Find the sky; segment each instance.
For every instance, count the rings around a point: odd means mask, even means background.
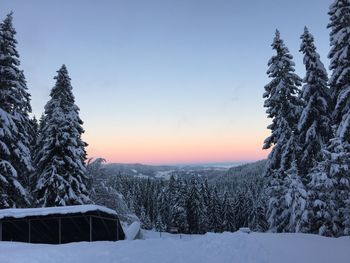
[[[262,149],[263,140],[270,134],[266,127],[271,121],[266,117],[262,96],[265,86],[269,80],[266,74],[268,60],[274,54],[271,45],[275,30],[279,29],[286,45],[294,56],[297,72],[302,78],[305,73],[301,55],[299,51],[300,37],[306,25],[315,37],[315,42],[324,64],[328,67],[329,36],[327,11],[333,0],[229,0],[100,0],[50,0],[0,0],[0,15],[2,20],[7,12],[13,11],[21,63],[32,98],[33,114],[39,118],[49,97],[50,90],[54,85],[53,77],[63,63],[67,66],[72,82],[73,90],[85,130],[83,138],[89,145],[87,149],[89,157],[103,157],[109,162],[159,164],[185,164],[239,162],[253,161],[265,158],[269,151]]]

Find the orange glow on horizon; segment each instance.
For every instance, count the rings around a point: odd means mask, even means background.
[[[135,136],[106,136],[103,141],[96,138],[87,138],[89,145],[87,150],[89,157],[93,158],[100,157],[104,158],[110,163],[133,163],[156,164],[214,163],[227,162],[243,162],[254,161],[266,158],[270,150],[262,150],[262,143],[267,134],[253,137],[248,131],[246,134],[238,136],[237,135],[216,137],[204,135],[190,136],[168,136],[164,135],[139,137]]]

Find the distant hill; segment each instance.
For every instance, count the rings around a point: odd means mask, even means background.
[[[228,170],[226,175],[231,176],[253,176],[262,175],[264,171],[266,163],[266,160],[262,160],[255,162],[242,165],[235,167],[233,167]]]
[[[148,165],[136,163],[134,164],[113,163],[111,164],[105,164],[104,168],[107,173],[111,175],[118,175],[118,174],[143,178],[160,178],[169,179],[171,175],[178,176],[189,176],[193,175],[198,176],[211,176],[224,175],[229,169],[229,167],[222,166],[220,165],[216,167],[215,164],[204,165],[180,165],[176,166],[164,165],[156,166],[158,165]]]
[[[169,179],[170,175],[179,176],[205,176],[211,178],[221,176],[225,176],[256,175],[261,174],[264,168],[266,160],[255,162],[232,167],[231,168],[219,165],[215,167],[215,164],[204,165],[180,165],[176,166],[166,165],[148,165],[136,163],[132,164],[118,163],[105,164],[104,168],[107,173],[111,175],[118,175],[118,174],[143,178],[160,178]]]
[[[136,163],[134,164],[112,163],[110,164],[105,164],[104,167],[105,169],[108,173],[117,175],[118,174],[133,176],[142,177],[156,177],[156,175],[160,172],[165,172],[172,171],[177,169],[177,167],[173,166],[162,166],[148,165]]]

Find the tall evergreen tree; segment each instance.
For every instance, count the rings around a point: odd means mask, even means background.
[[[339,224],[339,229],[337,235],[350,234],[350,176],[349,172],[350,166],[350,81],[350,54],[349,50],[350,42],[350,0],[336,0],[330,7],[329,13],[330,17],[330,22],[327,26],[331,29],[330,36],[330,41],[331,49],[329,55],[330,61],[330,70],[332,70],[332,74],[329,82],[331,90],[334,107],[333,115],[335,134],[329,145],[327,150],[329,159],[324,162],[328,162],[329,171],[326,171],[330,178],[335,180],[334,191],[333,196],[339,212],[338,216],[333,216],[333,227]],[[339,219],[339,223],[335,222]]]
[[[309,175],[311,180],[309,184],[309,204],[311,212],[309,216],[309,232],[326,236],[336,236],[338,233],[340,224],[338,206],[337,206],[335,194],[336,181],[334,177],[333,169],[331,169],[337,155],[330,152],[329,153],[328,148],[323,150],[323,160],[316,165],[311,171]],[[338,147],[334,147],[342,154],[342,144],[338,144]],[[332,138],[330,145],[336,146],[336,142],[334,142]],[[339,139],[335,141],[339,143]]]
[[[158,232],[162,232],[166,231],[166,225],[163,223],[161,215],[158,213],[156,218],[155,227],[155,228]]]
[[[298,87],[301,86],[301,80],[295,73],[293,58],[288,49],[281,38],[278,30],[276,30],[275,36],[271,46],[276,51],[276,55],[271,58],[268,63],[269,68],[267,72],[268,76],[272,79],[265,87],[265,92],[262,97],[266,99],[263,106],[267,108],[266,112],[269,118],[272,118],[272,123],[267,128],[271,130],[271,134],[264,142],[263,149],[273,148],[269,156],[267,164],[267,173],[271,173],[274,170],[279,169],[281,165],[281,156],[284,149],[283,148],[290,136],[296,129],[297,121],[299,116],[301,103],[298,97],[299,91]]]
[[[177,227],[179,232],[181,233],[185,233],[188,229],[187,219],[186,208],[186,198],[187,194],[185,184],[182,179],[176,179],[178,180],[177,187],[177,192],[173,195],[174,200],[173,205],[170,209],[172,212],[172,220],[171,225]]]
[[[0,207],[24,206],[28,205],[28,195],[25,189],[28,183],[28,179],[29,173],[33,171],[30,149],[29,134],[29,119],[28,115],[31,111],[30,100],[30,96],[27,90],[26,83],[23,72],[19,68],[19,55],[16,48],[17,42],[15,38],[16,32],[12,23],[12,13],[9,13],[0,25],[0,120],[0,192],[3,194],[0,202]]]
[[[308,232],[308,220],[309,220],[307,208],[307,192],[299,174],[299,171],[296,158],[294,158],[290,167],[285,173],[284,185],[285,185],[284,191],[284,195],[281,201],[283,210],[279,219],[277,230],[282,232]]]
[[[271,58],[268,63],[269,68],[267,72],[268,76],[272,79],[265,87],[265,92],[263,96],[266,99],[264,105],[269,118],[272,118],[272,124],[268,126],[272,133],[264,142],[263,150],[274,146],[269,156],[266,168],[265,175],[271,178],[268,189],[269,198],[268,219],[271,229],[278,231],[285,231],[283,223],[286,219],[283,212],[286,207],[289,207],[285,199],[286,187],[285,183],[286,173],[291,167],[295,154],[292,152],[297,149],[297,142],[296,138],[297,124],[300,114],[302,104],[299,98],[299,91],[298,87],[301,86],[301,80],[295,73],[293,58],[288,49],[281,38],[278,30],[277,30],[271,47],[276,51],[276,55]]]
[[[83,204],[90,202],[86,187],[87,179],[85,164],[86,154],[85,149],[86,143],[82,141],[81,136],[84,131],[82,127],[83,123],[78,114],[79,109],[75,104],[75,100],[72,92],[72,88],[66,67],[63,65],[58,71],[58,75],[55,77],[56,83],[50,94],[51,98],[45,107],[45,115],[42,124],[40,137],[38,141],[39,149],[36,159],[36,164],[38,177],[36,191],[37,202],[39,206],[59,206]]]
[[[233,204],[233,208],[235,216],[234,215],[235,229],[237,230],[242,227],[248,227],[248,221],[249,217],[250,201],[247,197],[247,192],[245,188],[246,187],[239,189],[235,195]]]
[[[211,198],[211,194],[210,189],[208,184],[208,180],[209,179],[205,178],[204,182],[202,182],[200,190],[201,196],[201,201],[200,201],[202,208],[201,206],[200,222],[200,226],[201,232],[205,233],[206,232],[209,230],[210,220],[210,210]]]
[[[308,201],[307,205],[308,217],[308,222],[307,231],[313,233],[317,233],[325,235],[329,235],[332,227],[330,212],[333,200],[329,194],[329,188],[334,186],[327,173],[324,172],[325,166],[323,162],[325,158],[324,151],[333,135],[331,124],[331,95],[327,83],[328,79],[326,71],[314,44],[314,38],[305,26],[304,32],[301,37],[302,41],[300,50],[304,55],[304,63],[306,71],[302,93],[302,99],[306,102],[298,125],[299,131],[299,140],[303,146],[302,155],[300,159],[302,176],[303,181],[308,185]]]
[[[221,204],[219,194],[216,188],[217,187],[214,187],[213,192],[211,196],[209,208],[209,230],[213,232],[221,232],[223,227],[224,219],[222,216]]]
[[[187,206],[186,204],[187,210],[187,220],[190,233],[199,233],[200,227],[200,212],[201,206],[200,199],[200,195],[198,187],[198,183],[196,179],[192,178],[190,181],[189,190],[188,188]]]
[[[299,140],[302,146],[303,144],[300,161],[300,165],[303,169],[299,172],[302,172],[304,177],[310,172],[311,168],[316,166],[318,162],[322,160],[322,149],[327,145],[329,140],[332,136],[331,121],[330,110],[331,112],[330,104],[331,102],[330,91],[327,84],[328,80],[327,73],[314,44],[314,39],[307,28],[306,26],[301,37],[302,41],[300,49],[304,56],[304,63],[306,71],[306,75],[303,81],[305,83],[303,87],[301,97],[305,104],[298,124],[299,134]]]
[[[222,208],[221,206],[222,214],[221,212],[222,222],[222,231],[228,231],[233,232],[236,230],[235,227],[234,216],[235,216],[233,212],[231,201],[227,192],[225,191],[222,203]]]
[[[39,123],[35,116],[34,117],[30,119],[30,135],[29,133],[30,139],[30,145],[31,151],[33,158],[35,155],[35,148],[37,144],[37,140],[39,132]]]
[[[152,229],[152,224],[150,219],[147,213],[146,212],[145,208],[142,205],[141,210],[140,218],[141,224],[141,228],[148,230]]]
[[[165,188],[163,188],[160,192],[157,199],[158,205],[157,207],[160,214],[162,218],[162,223],[167,227],[165,228],[169,228],[171,224],[170,222],[169,215],[169,209],[170,211],[169,205],[169,201],[167,192]],[[136,195],[133,196],[136,197]]]

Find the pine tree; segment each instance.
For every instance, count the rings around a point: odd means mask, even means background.
[[[33,171],[29,142],[29,119],[28,115],[31,111],[30,102],[30,96],[27,90],[26,83],[23,72],[19,68],[19,55],[16,48],[17,42],[15,38],[16,32],[12,23],[12,13],[9,13],[0,25],[0,123],[0,192],[3,194],[0,202],[0,207],[26,206],[29,202],[27,192],[24,187],[27,187],[29,173]]]
[[[331,197],[330,190],[334,185],[325,171],[327,165],[324,163],[325,155],[324,151],[332,136],[331,119],[330,113],[332,105],[330,91],[327,85],[328,77],[325,69],[316,50],[313,37],[305,26],[303,35],[301,36],[302,42],[300,50],[304,55],[304,62],[306,70],[306,75],[304,79],[304,85],[302,93],[302,97],[306,105],[303,110],[298,126],[300,135],[299,138],[303,148],[301,160],[301,172],[303,172],[302,178],[305,183],[307,183],[309,200],[307,204],[308,216],[308,221],[307,232],[318,233],[324,235],[332,235],[332,218],[330,210],[333,206]]]
[[[252,207],[252,213],[250,214],[249,223],[249,227],[252,231],[263,232],[267,231],[268,229],[268,223],[266,219],[266,207],[265,200],[263,200],[260,196],[260,199],[255,200],[254,207]]]
[[[331,180],[335,180],[333,199],[338,209],[338,215],[333,215],[334,220],[332,226],[338,225],[337,220],[339,220],[339,229],[335,235],[350,234],[350,176],[349,172],[350,166],[350,91],[350,54],[349,50],[350,40],[350,1],[346,0],[336,0],[330,7],[329,13],[330,17],[330,22],[327,26],[331,29],[330,36],[330,41],[331,49],[329,54],[330,62],[330,70],[332,70],[332,74],[329,82],[331,90],[334,107],[333,115],[335,134],[327,149],[329,159],[324,161],[328,163],[329,171],[325,171],[329,174]]]
[[[162,218],[162,222],[163,222],[167,229],[171,226],[171,223],[169,217],[169,209],[170,211],[169,204],[168,195],[166,190],[165,188],[160,191],[160,192],[157,199],[158,205],[158,210]]]
[[[298,170],[297,161],[294,159],[290,168],[286,171],[285,184],[285,190],[283,206],[283,211],[281,216],[281,220],[278,227],[280,231],[289,232],[308,232],[308,212],[306,208],[307,204],[307,193],[304,185],[300,178]]]
[[[163,223],[161,215],[158,212],[156,219],[155,228],[158,232],[162,232],[166,231],[166,225]]]
[[[306,71],[306,75],[303,81],[305,83],[303,87],[301,97],[305,104],[298,124],[299,134],[299,141],[303,146],[299,165],[302,167],[301,171],[304,181],[308,183],[310,179],[305,178],[312,168],[316,166],[322,159],[322,150],[327,144],[332,135],[330,112],[330,104],[331,102],[330,91],[327,85],[328,78],[326,71],[314,44],[314,39],[307,28],[306,26],[301,37],[302,41],[300,49],[304,56],[304,63]]]
[[[200,197],[197,180],[193,177],[190,181],[190,183],[188,191],[186,208],[187,214],[187,219],[189,231],[191,233],[199,233],[200,229],[200,212],[201,206],[200,201]]]
[[[267,72],[268,76],[272,79],[270,83],[265,86],[265,92],[263,96],[266,99],[264,105],[267,109],[268,118],[272,118],[272,124],[268,126],[272,133],[265,141],[262,149],[267,149],[274,146],[268,158],[265,175],[270,178],[269,186],[267,191],[270,197],[268,211],[268,219],[271,229],[278,231],[284,231],[284,225],[280,223],[285,220],[283,210],[288,204],[285,203],[284,196],[286,192],[286,188],[285,181],[286,173],[291,167],[295,154],[292,152],[297,149],[297,140],[296,138],[297,124],[300,114],[302,104],[299,98],[299,90],[298,88],[301,84],[301,79],[295,74],[293,58],[280,36],[279,31],[276,31],[275,37],[271,47],[277,52],[270,60],[268,64],[269,68]]]
[[[331,167],[333,162],[332,158],[338,156],[324,149],[323,151],[324,160],[320,162],[311,170],[310,175],[311,180],[309,184],[309,204],[311,207],[311,212],[309,222],[309,232],[312,233],[330,237],[338,235],[339,227],[340,222],[339,217],[338,208],[336,203],[335,192],[336,181],[329,172],[331,171]],[[331,141],[331,145],[335,145],[333,139]],[[341,143],[339,147],[341,150]]]
[[[222,204],[222,211],[221,215],[222,221],[222,231],[228,231],[233,232],[237,229],[235,229],[234,215],[233,210],[229,196],[227,192],[225,192]]]
[[[37,140],[39,132],[39,123],[35,116],[29,120],[30,124],[30,131],[29,135],[30,139],[29,138],[31,151],[33,157],[35,156],[35,152],[37,143]]]
[[[186,207],[186,188],[184,183],[182,179],[178,179],[177,187],[178,191],[173,195],[174,201],[173,205],[170,209],[172,212],[172,220],[171,225],[177,227],[179,233],[186,233],[188,228],[187,220]]]
[[[202,182],[200,190],[201,194],[201,207],[202,205],[200,216],[200,231],[201,233],[205,233],[208,231],[209,231],[210,220],[210,216],[209,212],[210,210],[211,194],[210,189],[208,184],[208,180],[209,179],[205,178],[204,182]]]
[[[266,202],[267,198],[262,189],[266,183],[260,181],[259,178],[255,178],[255,180],[251,182],[247,181],[247,186],[249,190],[247,194],[247,198],[249,198],[251,203],[249,215],[248,224],[249,228],[253,231],[264,232],[268,230],[268,225],[266,217]]]
[[[149,217],[146,213],[146,211],[144,207],[142,205],[141,210],[140,218],[141,224],[141,228],[144,229],[148,230],[152,229],[152,225]]]
[[[269,118],[272,118],[272,124],[268,126],[272,133],[264,142],[263,149],[268,149],[274,146],[269,158],[267,166],[270,169],[278,169],[280,166],[280,155],[283,150],[283,146],[295,129],[299,115],[301,103],[298,97],[299,91],[298,87],[301,85],[301,80],[295,73],[293,58],[288,49],[281,38],[278,30],[276,30],[275,37],[271,46],[276,51],[276,55],[271,58],[268,63],[269,68],[267,72],[268,76],[273,80],[265,86],[265,92],[262,97],[265,98],[264,107],[267,108],[266,112]]]
[[[233,205],[235,227],[235,231],[242,227],[248,227],[249,211],[250,204],[246,194],[246,190],[241,188],[240,188],[235,195]]]
[[[350,72],[349,71],[350,64],[348,48],[350,39],[350,25],[349,21],[350,11],[350,2],[347,0],[335,0],[333,4],[331,5],[328,13],[330,17],[330,21],[327,27],[331,29],[330,36],[330,41],[331,49],[327,57],[330,59],[330,65],[329,69],[333,72],[329,81],[334,109],[333,116],[334,122],[338,127],[348,112],[349,106],[350,108],[349,101],[350,85],[348,80]]]
[[[86,154],[85,149],[86,143],[82,141],[81,136],[84,131],[82,127],[82,122],[78,113],[79,109],[75,104],[70,81],[66,67],[63,65],[58,71],[58,75],[55,77],[56,83],[50,94],[51,98],[45,107],[45,115],[42,124],[40,137],[38,141],[38,146],[39,150],[36,159],[36,164],[38,177],[36,191],[37,202],[39,206],[59,206],[83,204],[90,202],[86,187],[87,179],[85,164]]]
[[[167,216],[168,218],[167,225],[171,227],[174,222],[174,213],[175,211],[171,208],[174,208],[176,205],[176,199],[175,201],[176,194],[178,190],[178,183],[174,176],[172,175],[171,174],[169,181],[167,189],[168,208]]]
[[[223,222],[221,206],[220,198],[216,187],[214,187],[210,202],[209,211],[209,230],[213,232],[221,232],[223,227]]]

